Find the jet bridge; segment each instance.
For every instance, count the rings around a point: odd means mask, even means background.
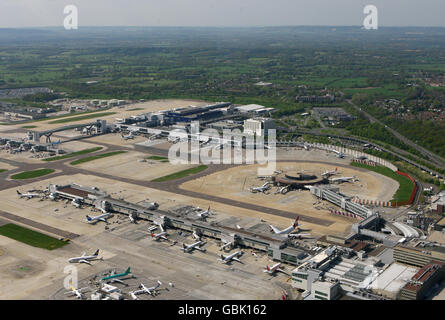
[[[337,192],[332,189],[320,186],[308,186],[312,194],[313,194],[319,198],[326,200],[338,206],[344,210],[351,212],[365,219],[370,216],[374,214],[374,212],[366,207],[357,203],[352,202],[350,197],[348,197]]]

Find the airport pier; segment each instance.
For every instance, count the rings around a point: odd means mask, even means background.
[[[291,264],[296,265],[300,263],[311,254],[305,250],[291,246],[289,238],[263,232],[253,232],[248,230],[233,228],[233,226],[225,224],[224,221],[212,222],[208,222],[200,219],[196,214],[186,213],[178,213],[162,210],[155,208],[150,204],[135,204],[122,200],[113,198],[94,187],[88,187],[72,184],[62,186],[51,184],[48,189],[50,193],[50,198],[54,200],[59,199],[71,200],[73,204],[82,204],[94,207],[97,209],[118,213],[143,219],[164,227],[178,229],[188,232],[192,232],[221,241],[223,243],[230,243],[232,247],[239,246],[249,248],[267,253],[270,258],[274,260]]]

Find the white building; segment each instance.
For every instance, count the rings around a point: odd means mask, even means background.
[[[333,300],[337,298],[340,294],[341,292],[341,288],[339,283],[338,282],[316,281],[312,283],[312,285],[311,296],[316,299],[323,300]]]
[[[267,118],[254,118],[252,119],[248,119],[244,121],[244,133],[249,135],[266,136],[269,129],[276,129],[275,123],[274,120]]]

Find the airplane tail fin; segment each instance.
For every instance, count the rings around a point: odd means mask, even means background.
[[[336,166],[335,171],[336,173],[338,168]]]
[[[225,258],[223,254],[220,255],[221,259],[222,260],[226,259]]]
[[[99,250],[98,248],[94,254],[92,255],[97,256],[98,256],[99,252]]]
[[[124,272],[128,274],[131,273],[131,270],[129,266],[126,271]]]
[[[293,227],[296,228],[298,225],[299,216],[297,216],[294,223]]]
[[[186,249],[186,246],[184,242],[183,245],[183,249]]]
[[[266,269],[268,271],[270,271],[270,268],[267,264]]]
[[[18,195],[22,195],[22,193],[17,190],[16,191]]]
[[[88,215],[86,215],[87,222],[88,221],[92,221],[91,217]]]
[[[162,282],[158,280],[159,287],[160,286],[162,285]]]
[[[151,232],[151,237],[154,238],[155,236],[153,232]]]

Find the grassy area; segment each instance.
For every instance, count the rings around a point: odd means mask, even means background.
[[[44,159],[41,160],[46,161],[48,161],[46,162],[61,160],[74,157],[80,155],[86,154],[98,151],[102,149],[102,147],[96,147],[94,148],[86,149],[79,151],[67,154],[61,156],[57,156]]]
[[[77,116],[66,118],[61,119],[53,121],[50,121],[49,124],[60,124],[64,123],[80,121],[88,119],[90,119],[107,116],[112,115],[117,113],[115,112],[104,112],[100,113],[96,113],[79,116]]]
[[[112,156],[119,154],[126,153],[126,151],[114,151],[116,152],[111,152],[98,155],[84,158],[82,158],[78,160],[76,160],[70,163],[72,165],[76,165],[81,164],[87,162],[93,161],[95,160],[104,158]]]
[[[6,224],[0,227],[0,235],[16,240],[34,247],[43,248],[43,249],[52,250],[59,248],[67,244],[67,242],[63,241],[57,239],[41,233],[13,224]]]
[[[35,125],[29,125],[27,126],[23,126],[22,128],[28,129],[37,128],[37,126]]]
[[[94,111],[89,111],[74,113],[70,113],[62,115],[47,118],[43,118],[34,120],[30,120],[16,121],[9,123],[0,123],[0,125],[6,125],[6,126],[10,125],[23,124],[39,122],[66,118],[76,116],[87,115],[102,112],[107,109],[103,109]],[[22,128],[34,128],[38,126],[33,125],[28,125],[30,126],[25,126]]]
[[[52,169],[40,169],[36,170],[18,173],[10,177],[13,179],[21,180],[26,179],[31,179],[43,176],[54,172],[56,170]]]
[[[396,201],[400,202],[409,201],[412,192],[414,187],[414,185],[411,180],[404,176],[400,175],[388,168],[380,166],[375,167],[355,162],[351,162],[351,166],[359,167],[362,168],[379,173],[392,179],[397,181],[399,183],[399,187],[397,191],[394,195],[392,201]]]
[[[181,171],[162,177],[152,180],[154,182],[160,182],[169,181],[182,178],[190,175],[198,173],[208,168],[207,167],[206,165],[201,165],[199,166]]]
[[[8,170],[4,169],[0,169],[0,173],[6,172]]]
[[[159,160],[157,161],[164,160],[168,160],[168,158],[167,157],[159,156],[154,156],[156,155],[148,157],[145,159],[150,160]]]

